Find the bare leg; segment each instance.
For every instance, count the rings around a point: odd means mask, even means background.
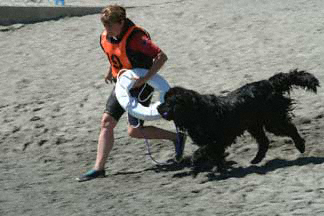
[[[104,113],[102,118],[101,125],[101,130],[99,136],[98,142],[97,153],[96,162],[94,168],[96,170],[103,170],[108,157],[112,149],[114,142],[114,129],[117,124],[117,121],[108,114]]]
[[[131,126],[128,127],[128,135],[134,138],[138,138],[143,139],[143,138],[150,139],[164,139],[169,140],[175,142],[177,138],[177,137],[176,133],[159,128],[152,126],[145,126],[137,128],[135,128]]]

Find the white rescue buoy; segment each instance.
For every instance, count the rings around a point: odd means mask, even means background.
[[[116,96],[118,101],[123,108],[130,114],[135,117],[139,119],[146,120],[156,120],[161,118],[161,117],[157,110],[157,106],[164,102],[164,96],[166,92],[170,89],[170,87],[166,80],[162,76],[155,74],[147,83],[155,89],[155,91],[159,93],[159,100],[147,107],[144,106],[139,103],[138,98],[132,97],[129,92],[132,88],[137,79],[134,78],[145,76],[148,70],[141,68],[135,68],[133,69],[124,69],[119,72],[115,89]]]

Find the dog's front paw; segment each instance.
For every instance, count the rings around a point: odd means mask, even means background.
[[[223,164],[221,165],[217,165],[217,167],[216,171],[219,173],[225,173],[227,170],[225,165]]]

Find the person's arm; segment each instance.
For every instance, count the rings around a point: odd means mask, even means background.
[[[108,85],[108,83],[112,83],[113,78],[112,73],[112,69],[110,65],[108,69],[108,70],[104,78],[105,81]]]
[[[111,65],[109,65],[108,68],[108,70],[104,77],[104,79],[107,84],[112,83],[113,80],[112,71]],[[109,62],[109,57],[105,51],[103,47],[101,42],[102,38],[102,35],[100,35],[100,40],[99,42],[100,46],[105,54],[106,54],[108,60]]]
[[[135,52],[139,52],[143,54],[149,58],[153,58],[153,63],[145,77],[139,78],[135,84],[134,87],[139,87],[149,80],[150,79],[158,72],[168,59],[166,55],[147,35],[142,32],[135,34],[130,42],[129,47],[131,49]]]
[[[138,79],[137,80],[135,84],[134,83],[134,88],[139,87],[148,81],[151,77],[155,75],[165,63],[167,60],[168,59],[166,54],[162,51],[160,51],[155,58],[154,57],[153,63],[151,67],[148,71],[148,72],[145,76]]]

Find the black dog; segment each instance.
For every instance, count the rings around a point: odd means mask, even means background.
[[[315,76],[309,73],[295,69],[287,73],[279,73],[266,80],[250,83],[243,86],[229,93],[225,96],[203,95],[191,90],[180,87],[172,87],[165,95],[165,102],[158,106],[158,111],[165,120],[173,120],[178,128],[188,132],[194,143],[200,147],[192,156],[194,166],[202,161],[213,160],[220,172],[224,168],[225,158],[225,149],[235,142],[236,138],[247,131],[255,138],[258,144],[258,151],[251,163],[254,164],[261,162],[265,156],[269,146],[269,140],[266,135],[264,129],[278,136],[287,136],[292,138],[297,149],[302,153],[305,151],[305,141],[299,134],[295,126],[291,121],[292,119],[293,101],[288,95],[293,86],[302,88],[316,93],[319,86],[319,81]],[[288,96],[283,96],[287,92]]]

